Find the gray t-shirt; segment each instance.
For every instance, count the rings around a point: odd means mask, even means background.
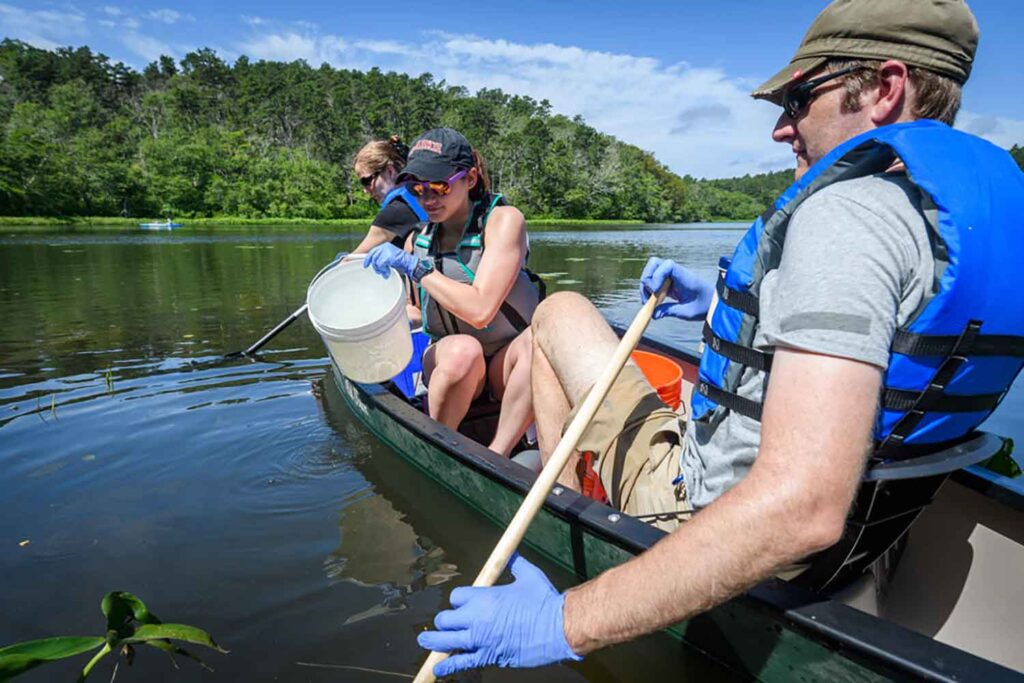
[[[791,219],[779,269],[766,274],[760,289],[760,326],[753,345],[762,350],[787,347],[863,361],[886,369],[890,344],[897,327],[907,322],[932,293],[934,261],[916,190],[903,174],[883,174],[836,183],[814,194],[798,208]],[[731,411],[715,426],[689,421],[683,438],[682,469],[691,501],[696,509],[706,506],[745,476],[759,451],[760,423]],[[765,387],[765,373],[749,369],[741,379],[739,395],[760,401]]]

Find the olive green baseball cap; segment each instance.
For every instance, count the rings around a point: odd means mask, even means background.
[[[949,77],[963,85],[970,73],[979,37],[977,22],[964,0],[834,0],[819,14],[804,37],[796,53],[788,65],[752,92],[753,97],[778,102],[786,86],[825,64],[830,58],[877,60],[899,60],[910,66],[920,67]]]

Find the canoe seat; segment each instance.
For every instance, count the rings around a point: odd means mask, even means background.
[[[991,457],[1004,447],[1004,440],[986,432],[975,432],[956,442],[918,450],[911,457],[869,466],[848,517],[844,534],[837,544],[808,558],[807,569],[794,578],[793,582],[819,592],[833,592],[841,589],[859,576],[902,538],[923,510],[928,506],[951,473]]]

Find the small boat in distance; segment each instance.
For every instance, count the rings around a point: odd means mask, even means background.
[[[166,222],[158,222],[140,223],[138,228],[156,230],[160,229],[171,229],[179,227],[182,227],[182,223],[173,222],[170,218],[167,218]]]

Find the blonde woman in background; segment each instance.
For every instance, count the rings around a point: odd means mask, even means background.
[[[376,200],[381,207],[365,237],[352,253],[364,254],[380,244],[389,243],[403,249],[408,235],[414,232],[420,224],[428,220],[427,214],[420,206],[416,198],[403,186],[396,184],[396,179],[405,167],[409,149],[396,134],[388,140],[372,140],[362,147],[355,157],[353,168],[364,190]]]

